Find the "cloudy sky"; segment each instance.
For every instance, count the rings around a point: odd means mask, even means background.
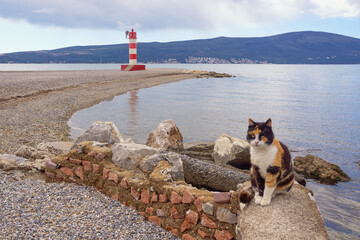
[[[312,30],[330,32],[360,38],[360,0],[0,0],[0,53],[34,50],[45,50],[77,45],[92,45],[126,43],[124,31],[133,28],[138,32],[138,42],[165,42],[181,40],[212,38],[221,36],[234,37],[257,37],[273,35],[287,32]]]

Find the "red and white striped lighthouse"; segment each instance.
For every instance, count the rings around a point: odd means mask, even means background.
[[[136,32],[135,33],[133,29],[131,30],[133,31],[129,32],[129,65],[121,65],[121,70],[124,71],[128,71],[145,70],[145,65],[138,65],[137,62],[137,42],[136,44],[137,39]]]

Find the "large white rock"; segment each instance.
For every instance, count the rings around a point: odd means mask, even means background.
[[[158,127],[149,134],[147,139],[146,144],[147,145],[151,147],[167,151],[182,151],[184,148],[183,143],[183,139],[182,135],[180,131],[173,120],[164,120],[164,121],[160,123]]]
[[[146,157],[159,153],[159,150],[156,149],[148,146],[139,144],[131,143],[117,143],[112,146],[111,151],[112,149],[112,161],[118,166],[122,168],[129,169],[134,169],[138,167],[140,162]]]
[[[96,121],[80,136],[77,138],[74,144],[71,148],[74,149],[78,143],[86,141],[90,141],[107,142],[111,144],[118,143],[124,141],[123,137],[122,137],[114,123],[110,122],[106,122]]]
[[[218,138],[215,143],[214,149],[212,155],[214,162],[218,165],[223,166],[227,164],[240,168],[246,168],[250,167],[250,154],[249,149],[250,149],[249,145],[246,141],[231,137],[224,134]]]

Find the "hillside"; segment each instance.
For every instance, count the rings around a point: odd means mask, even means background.
[[[295,32],[266,37],[248,38],[234,38],[222,37],[211,39],[181,41],[162,43],[157,42],[145,43],[138,43],[138,61],[145,63],[266,63],[289,64],[360,64],[360,39],[330,33],[306,31],[308,32]],[[5,54],[0,54],[0,63],[103,63],[124,63],[128,62],[128,44],[118,44],[114,45],[82,46],[77,46],[51,50],[9,53]]]

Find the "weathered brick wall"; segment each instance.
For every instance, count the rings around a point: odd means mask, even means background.
[[[59,156],[48,162],[45,173],[48,181],[63,181],[92,186],[97,190],[122,203],[136,210],[148,220],[170,231],[176,236],[180,236],[184,239],[230,239],[235,238],[235,227],[237,222],[238,200],[238,192],[228,192],[216,193],[201,189],[194,188],[182,181],[168,182],[165,175],[161,173],[172,165],[167,162],[160,162],[155,169],[150,175],[146,175],[139,170],[127,170],[120,168],[111,162],[111,158],[112,154],[110,148],[106,147],[91,146],[91,142],[86,142],[80,151],[72,150],[68,154]]]

